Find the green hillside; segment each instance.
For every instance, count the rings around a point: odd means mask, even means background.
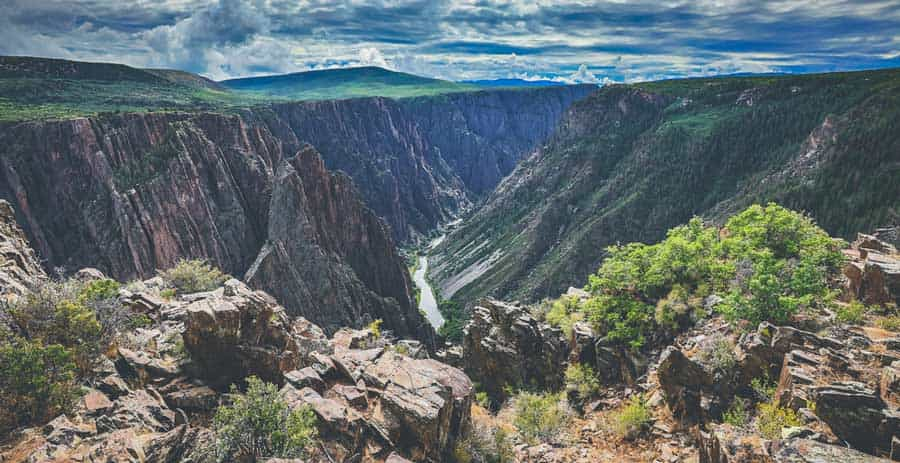
[[[651,243],[664,238],[666,230],[697,215],[719,222],[751,204],[775,201],[793,209],[807,212],[830,234],[845,237],[900,221],[900,69],[831,74],[690,79],[608,86],[572,106],[554,139],[538,154],[524,160],[483,206],[438,248],[432,274],[446,295],[468,302],[486,294],[528,300],[559,296],[569,285],[580,286],[605,256],[605,246],[632,241]]]
[[[226,87],[235,91],[251,94],[264,98],[303,100],[337,99],[372,96],[380,96],[397,98],[440,94],[454,92],[478,90],[479,86],[428,78],[392,71],[377,67],[356,67],[339,69],[314,71],[272,76],[235,79],[220,82]]]
[[[182,111],[225,111],[238,108],[283,101],[337,99],[356,97],[380,96],[396,98],[475,90],[480,87],[432,79],[370,67],[341,69],[215,82],[198,75],[178,70],[139,69],[119,64],[78,62],[55,59],[20,57],[0,57],[0,121],[12,121],[75,117],[107,112]]]

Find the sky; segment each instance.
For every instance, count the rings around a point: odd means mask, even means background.
[[[819,72],[900,66],[900,0],[689,0],[605,0],[601,1],[489,0],[453,1],[427,0],[333,1],[312,0],[0,0],[0,55],[23,55],[124,63],[132,66],[183,69],[215,79],[364,65],[373,65],[426,76],[455,80],[505,78],[546,79],[568,82],[630,82],[666,78],[741,73],[782,72]]]

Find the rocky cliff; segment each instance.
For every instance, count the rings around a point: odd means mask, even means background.
[[[432,257],[431,276],[439,283],[442,294],[468,303],[486,295],[525,301],[557,296],[569,286],[580,284],[597,268],[608,245],[628,241],[655,242],[664,237],[666,230],[698,214],[715,221],[754,202],[776,201],[792,209],[808,211],[829,233],[845,237],[897,222],[900,207],[898,102],[900,98],[900,71],[887,71],[766,78],[728,78],[669,81],[628,86],[608,86],[573,105],[549,142],[521,162],[487,199],[485,205],[445,240]]]
[[[391,226],[396,240],[403,241],[427,233],[494,188],[502,178],[510,173],[520,159],[549,137],[565,110],[573,103],[596,89],[592,84],[539,89],[509,90],[491,90],[406,99],[369,98],[283,104],[255,110],[256,114],[291,151],[306,143],[312,144],[321,153],[328,169],[344,171],[354,179],[368,205]]]
[[[416,333],[427,339],[430,331],[410,297],[411,283],[387,228],[361,203],[348,178],[329,174],[314,151],[304,148],[297,157],[266,125],[246,116],[211,114],[133,114],[11,125],[2,130],[0,194],[13,202],[26,232],[48,267],[78,268],[92,265],[121,280],[151,276],[157,269],[169,267],[180,258],[205,258],[232,275],[247,276],[257,286],[271,288],[293,314],[304,313],[330,331],[349,323],[358,325],[371,318],[383,317],[389,328],[402,335]],[[330,286],[312,285],[309,275],[329,276]]]

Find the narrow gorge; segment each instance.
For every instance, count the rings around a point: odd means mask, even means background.
[[[0,197],[9,199],[46,268],[70,271],[91,265],[121,280],[145,278],[183,258],[202,258],[276,296],[294,314],[306,316],[330,332],[342,326],[359,326],[380,318],[399,335],[414,335],[431,343],[433,333],[415,306],[413,284],[395,248],[398,241],[417,239],[470,205],[514,167],[516,160],[548,136],[568,105],[591,90],[590,85],[531,90],[489,91],[404,100],[374,98],[282,104],[243,110],[236,114],[188,113],[112,114],[55,121],[4,123],[0,132]]]

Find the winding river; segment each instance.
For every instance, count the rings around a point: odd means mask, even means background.
[[[421,292],[419,304],[419,309],[424,312],[429,323],[436,329],[440,328],[444,324],[445,320],[439,311],[437,301],[432,288],[426,279],[428,264],[428,259],[425,254],[419,257],[417,268],[413,276],[414,283]],[[430,243],[429,250],[442,242],[446,235],[443,235]]]

